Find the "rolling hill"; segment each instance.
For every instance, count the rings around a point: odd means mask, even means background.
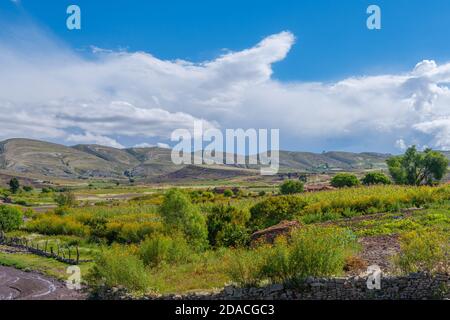
[[[216,165],[212,166],[200,165],[175,165],[171,160],[171,150],[156,147],[119,149],[97,145],[77,145],[71,147],[42,141],[26,139],[11,139],[0,142],[0,171],[12,174],[17,174],[23,176],[31,175],[45,177],[68,179],[102,178],[111,179],[126,179],[130,178],[148,181],[164,181],[190,179],[217,179],[253,175],[257,175],[256,166],[246,165]],[[390,156],[387,154],[371,153],[325,152],[320,154],[305,152],[280,151],[280,172],[328,172],[344,170],[358,170],[386,168],[385,160]],[[450,152],[445,153],[450,159]]]

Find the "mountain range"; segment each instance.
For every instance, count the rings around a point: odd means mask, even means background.
[[[240,165],[175,165],[171,160],[171,150],[157,147],[120,149],[98,145],[82,145],[68,146],[42,141],[27,139],[11,139],[0,142],[0,169],[3,173],[18,174],[24,176],[31,175],[39,177],[70,179],[104,178],[111,179],[130,179],[150,181],[166,181],[184,179],[211,179],[230,178],[238,176],[250,176],[258,174],[256,166]],[[378,153],[326,152],[319,154],[306,152],[280,151],[280,173],[295,172],[325,172],[347,170],[381,169],[386,167],[385,160],[391,155]],[[450,153],[446,154],[450,159]]]

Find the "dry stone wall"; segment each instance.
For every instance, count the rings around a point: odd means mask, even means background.
[[[434,299],[450,299],[450,275],[446,274],[431,275],[424,273],[416,273],[406,276],[381,277],[381,289],[368,289],[366,277],[330,278],[309,278],[295,287],[289,287],[279,284],[275,284],[259,288],[243,288],[228,286],[219,292],[195,293],[184,295],[171,295],[161,296],[155,295],[142,297],[139,299],[152,300],[273,300],[411,300]],[[134,299],[125,290],[118,288],[104,290],[95,297],[101,299]]]

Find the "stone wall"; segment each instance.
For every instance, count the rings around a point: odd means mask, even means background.
[[[294,287],[287,287],[280,284],[275,284],[259,288],[241,288],[229,286],[218,292],[210,293],[194,293],[185,295],[149,296],[142,297],[139,299],[151,300],[266,300],[389,300],[450,299],[450,274],[440,274],[432,276],[424,273],[415,273],[407,276],[381,277],[381,289],[368,289],[366,277],[331,278],[327,279],[309,278],[302,283]],[[102,291],[95,297],[101,299],[134,299],[125,290],[116,288]]]

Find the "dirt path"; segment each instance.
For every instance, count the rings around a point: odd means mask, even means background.
[[[0,266],[0,300],[80,300],[85,299],[85,295],[74,290],[67,289],[64,283],[49,277],[40,274],[36,272],[24,272],[13,268]]]

